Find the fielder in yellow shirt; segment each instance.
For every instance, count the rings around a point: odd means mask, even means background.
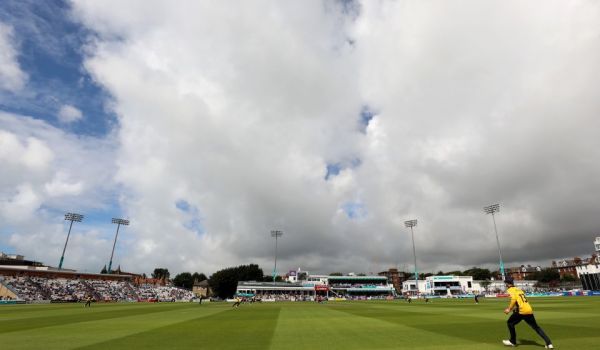
[[[505,278],[505,283],[508,287],[507,292],[511,298],[509,306],[504,311],[505,315],[513,311],[513,313],[507,321],[510,334],[510,340],[503,340],[503,344],[507,346],[516,346],[516,334],[515,327],[522,319],[541,336],[545,342],[545,348],[552,349],[554,348],[550,339],[538,325],[533,314],[533,310],[526,297],[524,292],[514,286],[514,280],[510,277]]]

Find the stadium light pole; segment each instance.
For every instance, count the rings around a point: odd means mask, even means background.
[[[492,204],[494,205],[490,205],[483,208],[485,213],[488,214],[492,214],[496,238],[499,257],[500,270],[503,282],[505,279],[505,272],[504,265],[502,257],[500,244],[496,225],[495,218],[495,213],[499,212],[500,206],[499,208],[499,204]]]
[[[275,258],[273,274],[273,282],[275,282],[276,275],[277,271],[277,239],[283,235],[283,231],[277,230],[272,230],[271,232],[271,236],[275,238]]]
[[[80,214],[74,213],[68,213],[66,214],[65,215],[65,220],[70,222],[68,233],[63,249],[59,264],[58,269],[62,269],[63,262],[64,260],[64,256],[68,242],[73,223],[74,222],[81,222],[85,216]]]
[[[112,218],[112,223],[118,225],[117,228],[114,241],[112,250],[110,260],[108,267],[108,271],[109,275],[112,272],[111,267],[112,269],[112,264],[114,252],[116,244],[120,226],[123,225],[129,225],[129,220],[122,219],[118,218]]]
[[[418,283],[418,274],[417,265],[416,252],[414,240],[414,236],[413,227],[417,226],[417,221],[418,220],[414,219],[413,220],[409,220],[404,222],[405,226],[411,229],[412,243],[413,247],[414,265],[415,282],[417,291],[417,295],[419,290]]]

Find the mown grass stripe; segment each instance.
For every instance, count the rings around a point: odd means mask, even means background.
[[[227,310],[226,308],[187,307],[168,311],[161,305],[154,305],[155,308],[162,308],[165,312],[138,315],[77,323],[72,323],[8,333],[0,335],[1,350],[10,349],[29,350],[40,349],[41,343],[44,350],[61,350],[72,349],[97,343],[145,332],[195,318],[207,317],[213,314]]]
[[[335,308],[339,311],[349,313],[361,317],[371,318],[413,329],[410,333],[415,333],[420,335],[410,337],[413,345],[426,339],[429,344],[436,344],[438,340],[442,339],[447,343],[449,338],[455,338],[451,343],[459,339],[468,343],[491,344],[501,335],[498,322],[482,320],[475,321],[471,318],[448,313],[436,313],[427,305],[424,304],[416,307],[410,306],[395,309],[375,307],[366,305],[360,308]],[[473,332],[473,325],[477,325],[476,329],[483,329],[483,332]]]
[[[20,315],[13,311],[20,307],[28,311],[24,313],[32,321],[52,317],[59,322],[51,326],[0,333],[0,349],[95,349],[114,348],[121,349],[143,346],[144,350],[161,349],[302,349],[338,349],[342,350],[369,349],[440,349],[465,350],[504,349],[500,341],[508,336],[506,317],[502,312],[508,299],[490,299],[476,305],[470,300],[435,300],[431,303],[390,301],[307,303],[282,303],[244,304],[240,309],[232,309],[228,303],[190,304],[124,304],[94,305],[91,311],[75,305],[37,306],[19,306],[5,314],[0,306],[0,318],[10,316],[15,322]],[[600,314],[600,298],[537,298],[532,300],[538,322],[545,330],[559,349],[595,349],[600,339],[600,325],[594,316]],[[523,322],[518,327],[518,337],[521,341],[520,349],[540,349],[541,339]],[[104,313],[125,310],[119,317],[106,318]],[[72,316],[79,314],[92,316],[78,322],[73,322]],[[150,307],[157,312],[150,313],[137,312]],[[0,321],[0,330],[8,322]]]
[[[5,333],[52,326],[73,323],[77,323],[90,321],[125,317],[135,315],[141,315],[167,311],[181,308],[181,305],[170,305],[166,307],[152,307],[153,305],[142,308],[135,308],[127,307],[125,304],[121,307],[116,309],[104,310],[101,308],[90,308],[84,309],[82,306],[77,313],[62,314],[47,316],[16,319],[12,319],[3,320],[0,329],[0,334]]]
[[[208,316],[177,323],[163,327],[79,348],[87,350],[100,349],[130,349],[134,347],[143,348],[155,348],[157,343],[163,344],[164,348],[173,349],[243,349],[256,350],[269,348],[280,310],[280,306],[274,305],[267,308],[258,307],[252,309],[248,307],[236,309],[231,309]]]

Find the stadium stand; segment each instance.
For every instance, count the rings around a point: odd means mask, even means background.
[[[164,286],[149,284],[136,284],[137,279],[132,278],[132,276],[89,274],[73,272],[63,270],[57,271],[42,270],[30,266],[26,268],[12,266],[0,268],[0,292],[3,299],[15,299],[19,301],[32,302],[46,301],[53,302],[73,302],[85,300],[88,296],[97,301],[189,301],[193,299],[194,295],[191,291],[170,286]]]
[[[307,275],[304,280],[296,282],[266,282],[244,281],[238,282],[237,291],[237,295],[247,297],[251,297],[255,296],[263,300],[282,301],[288,300],[301,301],[306,301],[318,299],[319,297],[327,299],[332,298],[342,298],[355,300],[376,299],[387,299],[395,297],[395,290],[393,285],[388,283],[388,278],[384,276],[333,276]]]
[[[151,285],[135,286],[126,281],[94,280],[82,280],[58,278],[30,277],[21,277],[5,276],[0,282],[17,295],[18,300],[33,301],[49,300],[55,302],[72,302],[82,300],[89,296],[98,301],[144,301],[148,300],[165,301],[190,301],[193,297],[193,292],[170,286],[155,286]]]

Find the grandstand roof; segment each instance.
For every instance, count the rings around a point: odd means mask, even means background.
[[[274,282],[267,282],[247,281],[240,281],[239,283],[238,281],[238,286],[252,286],[271,287],[302,287],[302,283]]]
[[[89,273],[83,273],[73,270],[56,270],[36,269],[32,267],[10,266],[0,266],[0,275],[17,276],[31,276],[51,278],[68,278],[75,279],[110,280],[131,280],[132,276],[130,275],[105,274]]]
[[[249,289],[265,291],[277,290],[282,291],[314,291],[315,286],[311,285],[302,285],[301,283],[269,282],[242,281],[241,281],[239,281],[237,288],[239,290],[244,290]]]
[[[349,292],[390,292],[394,290],[393,286],[389,286],[391,287],[370,287],[350,288],[345,289]]]
[[[370,275],[372,276],[330,276],[327,278],[331,281],[340,280],[377,280],[386,281],[388,277],[384,276],[376,276]]]

